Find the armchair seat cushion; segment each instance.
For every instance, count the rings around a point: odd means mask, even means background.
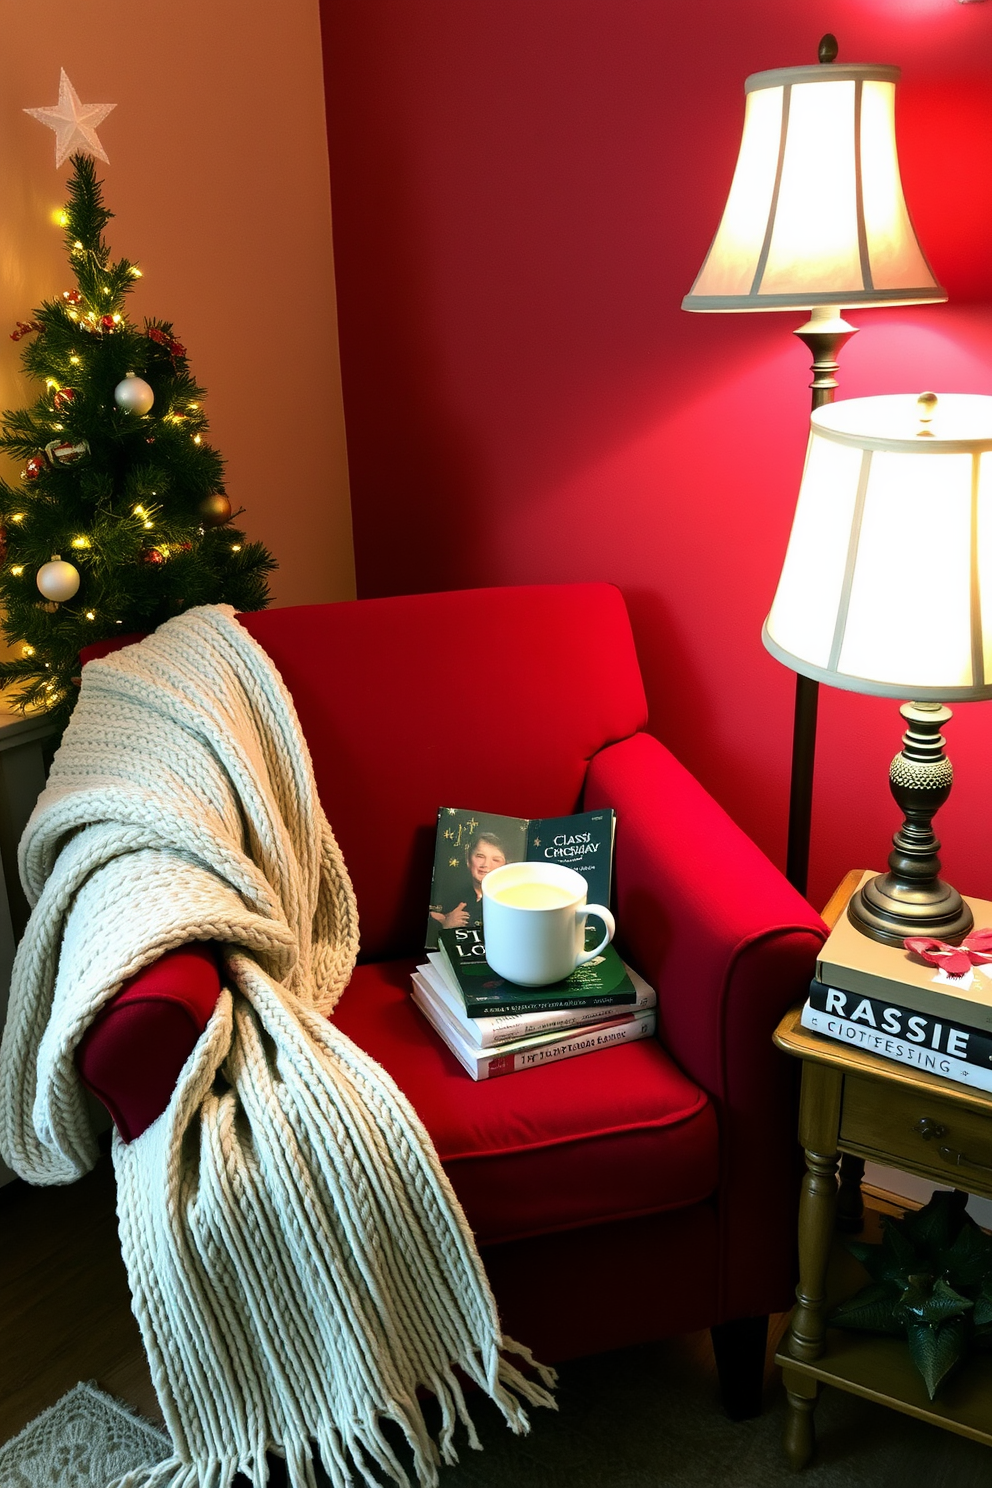
[[[419,1013],[408,993],[414,960],[359,966],[335,1011],[334,1023],[385,1067],[403,1090],[426,1125],[479,1243],[485,1245],[693,1206],[713,1194],[719,1184],[716,1112],[706,1094],[682,1073],[653,1038],[525,1072],[474,1082]]]

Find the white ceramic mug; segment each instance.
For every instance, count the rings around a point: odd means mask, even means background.
[[[482,880],[483,928],[487,963],[500,976],[518,985],[539,987],[563,980],[577,967],[595,959],[612,939],[615,932],[615,920],[607,907],[586,904],[587,883],[574,869],[551,863],[519,862],[492,869]],[[594,950],[585,951],[585,924],[588,913],[603,920],[607,932]]]

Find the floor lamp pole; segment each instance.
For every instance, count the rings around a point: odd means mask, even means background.
[[[790,883],[805,897],[807,888],[819,683],[797,673],[795,703],[786,868],[786,875]],[[811,392],[812,411],[834,401],[837,384],[838,356],[842,347],[858,329],[842,319],[839,307],[823,306],[812,309],[810,320],[794,332],[813,354]]]

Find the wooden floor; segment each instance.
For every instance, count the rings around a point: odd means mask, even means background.
[[[0,1189],[0,1444],[81,1380],[91,1380],[158,1424],[162,1423],[130,1301],[117,1232],[113,1171],[107,1155],[87,1177],[67,1187],[33,1188],[16,1181]]]
[[[926,1480],[930,1488],[987,1488],[992,1470],[990,1450],[850,1396],[831,1391],[817,1413],[823,1435],[814,1464],[798,1479],[788,1470],[781,1450],[782,1398],[780,1382],[769,1380],[768,1409],[761,1421],[734,1428],[718,1412],[708,1334],[668,1341],[663,1351],[630,1350],[611,1357],[610,1375],[627,1370],[614,1401],[597,1360],[578,1361],[563,1372],[562,1412],[541,1425],[526,1448],[506,1446],[509,1436],[498,1422],[481,1464],[469,1463],[444,1475],[451,1488],[476,1488],[483,1479],[490,1488],[546,1488],[551,1482],[642,1488],[645,1483],[720,1484],[735,1488],[773,1488],[797,1483],[818,1488],[905,1488]],[[129,1298],[117,1233],[113,1172],[108,1156],[84,1180],[63,1188],[37,1189],[16,1182],[0,1190],[0,1444],[81,1380],[91,1380],[158,1425],[162,1424]],[[642,1401],[652,1451],[672,1433],[671,1407],[685,1388],[679,1411],[698,1424],[689,1433],[696,1458],[708,1442],[714,1454],[711,1466],[699,1460],[691,1477],[644,1477],[626,1396],[640,1387],[650,1398]],[[609,1443],[618,1420],[634,1464],[623,1471],[603,1471],[585,1457]],[[562,1455],[575,1448],[575,1435],[582,1450],[565,1477],[560,1474]],[[753,1457],[760,1434],[767,1438],[765,1458]],[[581,1395],[586,1374],[589,1399]]]

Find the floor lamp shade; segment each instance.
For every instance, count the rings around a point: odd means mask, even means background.
[[[927,394],[882,396],[836,402],[814,411],[800,493],[780,582],[762,636],[767,649],[793,671],[840,688],[884,696],[942,701],[992,698],[992,396]]]
[[[921,249],[906,206],[901,181],[894,125],[895,92],[899,68],[864,64],[841,66],[830,63],[759,72],[747,78],[744,128],[735,174],[717,233],[683,308],[696,311],[736,311],[917,303],[946,300]]]

